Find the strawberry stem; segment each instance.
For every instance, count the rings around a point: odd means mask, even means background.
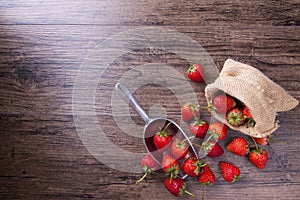
[[[171,173],[170,176],[170,185],[172,183],[173,175],[173,173]]]
[[[207,140],[202,143],[202,146],[204,146],[209,142],[207,141],[211,141],[210,140],[213,136],[213,134],[211,134],[207,139]]]
[[[289,143],[284,141],[272,139],[271,142],[274,143],[288,144]]]
[[[205,194],[206,188],[207,187],[203,186],[202,199],[203,200],[205,200]]]
[[[188,137],[181,141],[183,143],[188,140],[194,139],[195,137],[196,136],[192,136]]]
[[[252,136],[251,138],[255,145],[256,151],[260,150],[258,148],[258,146],[256,142]]]
[[[214,105],[210,104],[204,108],[206,109],[204,110],[208,110],[209,111],[213,106]]]
[[[194,143],[192,143],[193,145],[199,147],[200,149],[201,145]]]
[[[164,127],[163,131],[167,131],[165,130],[170,126],[171,122],[170,122]]]
[[[190,192],[186,190],[184,190],[184,192],[194,197],[196,196]]]
[[[145,173],[137,182],[136,180],[136,184],[140,183],[143,179],[144,181],[144,179],[148,174],[146,171]]]

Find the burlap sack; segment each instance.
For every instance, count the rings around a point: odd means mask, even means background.
[[[209,110],[216,119],[224,123],[233,129],[254,137],[264,137],[269,135],[275,131],[278,127],[278,123],[276,119],[277,112],[286,111],[292,109],[298,105],[298,101],[292,97],[281,87],[272,81],[261,72],[255,68],[245,64],[235,61],[231,59],[227,59],[219,76],[214,83],[208,85],[205,89],[205,95],[208,103],[212,102],[214,95],[221,90],[243,102],[249,109],[256,123],[254,127],[241,126],[237,127],[232,126],[225,120],[225,116],[217,113],[212,109]]]

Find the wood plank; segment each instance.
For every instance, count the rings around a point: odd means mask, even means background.
[[[170,199],[176,199],[167,192],[163,185],[164,176],[161,172],[153,175],[140,184],[134,183],[143,173],[127,173],[110,168],[95,158],[82,142],[78,134],[74,120],[72,96],[76,76],[82,63],[98,44],[114,34],[151,25],[158,28],[175,30],[186,35],[201,44],[213,59],[219,70],[229,57],[256,67],[281,86],[291,95],[300,101],[299,63],[300,65],[299,1],[230,1],[224,2],[217,0],[191,2],[175,1],[134,1],[56,0],[50,1],[32,0],[26,1],[10,0],[2,0],[0,6],[0,159],[0,199]],[[289,112],[279,113],[278,117],[281,126],[275,134],[275,139],[286,142],[271,143],[267,148],[270,156],[267,166],[264,170],[258,170],[244,157],[235,156],[227,151],[220,159],[204,158],[216,175],[216,185],[206,188],[206,199],[300,199],[300,185],[299,120],[300,111],[299,106]],[[121,106],[112,104],[113,87],[125,73],[132,71],[143,76],[145,72],[139,67],[147,63],[158,63],[169,66],[184,76],[189,64],[186,60],[175,53],[156,48],[145,48],[127,52],[111,63],[99,80],[96,90],[96,114],[98,122],[111,142],[129,152],[146,152],[141,138],[137,138],[122,130],[115,121],[113,107]],[[180,103],[175,93],[163,84],[144,84],[134,93],[147,112],[151,112],[153,105],[161,105],[168,117],[180,122]],[[222,160],[230,161],[240,167],[243,178],[239,183],[227,184],[222,178],[217,163]],[[211,121],[211,115],[203,109],[206,105],[204,93],[205,84],[190,83],[203,110],[201,116],[207,121]],[[195,179],[188,179],[188,189],[200,198],[203,189]],[[130,118],[136,127],[142,127],[144,123],[134,111],[129,109]],[[229,130],[228,137],[220,144],[223,148],[234,137],[243,135]],[[175,74],[161,73],[169,80],[187,82],[184,78],[175,80]],[[193,52],[193,47],[183,44],[186,52]],[[183,89],[179,95],[188,95]],[[185,199],[194,199],[186,195]],[[144,41],[142,37],[137,39]],[[187,124],[182,125],[187,128]]]
[[[133,2],[129,0],[122,1],[112,0],[108,1],[102,0],[66,0],[62,1],[58,0],[49,1],[35,0],[24,1],[14,0],[2,0],[0,8],[0,18],[2,24],[81,24],[118,25],[144,25],[185,26],[189,25],[193,26],[206,25],[212,26],[221,25],[230,25],[237,26],[247,24],[285,26],[298,26],[300,21],[299,14],[299,1],[295,0],[289,1],[261,1],[257,0],[245,2],[239,1],[227,1],[226,3],[220,0],[213,0],[192,2],[174,1],[162,1],[157,0],[153,1],[137,1]]]

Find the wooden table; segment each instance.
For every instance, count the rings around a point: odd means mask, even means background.
[[[300,1],[231,1],[227,3],[212,0],[192,2],[178,1],[153,1],[55,0],[51,1],[31,0],[26,1],[10,0],[2,0],[0,4],[0,103],[1,107],[0,124],[0,199],[175,199],[163,186],[164,175],[159,172],[136,186],[135,182],[142,174],[123,172],[109,167],[93,156],[79,136],[74,113],[74,90],[77,77],[84,62],[106,38],[138,28],[159,28],[173,31],[199,43],[209,54],[220,71],[226,58],[232,58],[256,67],[286,90],[291,95],[300,101],[300,84],[299,80],[300,50]],[[222,157],[214,159],[205,158],[215,173],[217,179],[215,185],[206,188],[206,199],[300,199],[300,146],[299,134],[300,124],[298,119],[300,113],[299,106],[288,112],[280,113],[278,117],[281,125],[274,138],[288,143],[272,143],[267,149],[271,155],[265,170],[258,170],[244,157],[238,157],[226,151]],[[189,62],[176,54],[151,45],[125,53],[109,64],[102,75],[95,74],[99,79],[94,91],[97,122],[111,143],[129,152],[142,153],[146,152],[141,138],[137,138],[122,130],[115,120],[113,97],[114,85],[128,72],[136,70],[137,74],[147,64],[159,63],[164,67],[169,66],[183,76],[188,66]],[[147,112],[159,113],[161,108],[169,118],[180,121],[180,103],[175,93],[164,84],[143,84],[135,91],[135,95]],[[241,168],[243,179],[235,184],[228,184],[221,178],[217,163],[222,160],[232,162]],[[180,79],[191,86],[202,109],[207,105],[203,94],[205,84],[196,84]],[[202,194],[202,188],[195,179],[188,179],[188,189],[200,198]],[[141,118],[130,109],[131,120],[139,127],[144,126]],[[241,134],[230,130],[223,146],[232,138]],[[181,46],[193,55],[193,48],[186,43]],[[209,122],[211,115],[204,110],[201,116]],[[169,74],[168,80],[176,75]]]

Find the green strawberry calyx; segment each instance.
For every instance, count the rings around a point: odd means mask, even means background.
[[[230,124],[234,126],[238,126],[243,124],[245,119],[244,120],[242,112],[229,112],[228,115],[227,119],[229,123]]]
[[[200,106],[199,105],[195,105],[191,103],[188,103],[188,106],[192,113],[195,115],[195,112],[198,112],[200,110]]]
[[[209,110],[207,111],[211,110],[212,107],[215,111],[216,109],[216,108],[213,104],[212,100],[211,99],[208,103],[208,104],[205,108],[205,110]]]
[[[188,73],[194,73],[197,69],[195,65],[190,65],[189,70],[188,68]]]
[[[166,170],[167,171],[167,175],[170,175],[170,183],[172,183],[172,181],[173,177],[177,177],[178,173],[179,173],[177,164],[175,164],[173,165]]]
[[[190,195],[194,197],[196,196],[190,192],[186,190],[186,183],[183,183],[182,187],[180,188],[179,189],[180,193],[179,191],[179,196],[183,195],[185,193]]]
[[[232,183],[236,181],[241,179],[241,176],[239,175],[234,175],[232,182]]]
[[[198,160],[192,165],[196,167],[196,169],[194,171],[195,174],[198,174],[201,170],[202,167],[206,166],[206,163],[202,163],[200,160]]]
[[[201,126],[207,123],[201,119],[197,118],[192,122],[192,126]]]
[[[176,146],[175,144],[176,148],[181,148],[179,149],[183,150],[187,147],[186,146],[185,140],[181,141],[177,138],[176,139]]]
[[[205,182],[202,182],[201,185],[207,186],[214,185],[209,181]]]
[[[163,128],[164,129],[160,128],[160,131],[157,132],[157,135],[160,137],[167,137],[168,135],[167,129],[170,125],[172,123],[170,122]]]

